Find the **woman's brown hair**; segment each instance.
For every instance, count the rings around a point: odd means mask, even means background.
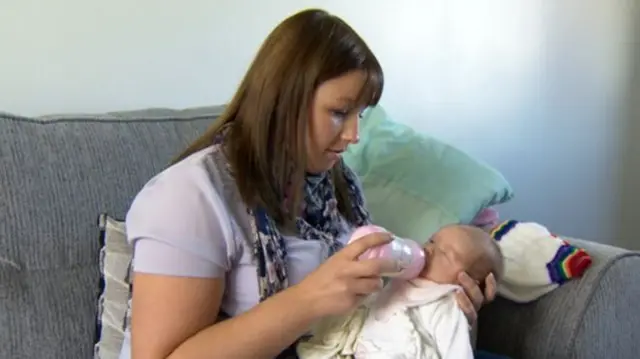
[[[224,150],[231,167],[241,196],[248,206],[260,205],[279,224],[291,224],[299,212],[306,167],[306,133],[315,91],[319,85],[326,81],[355,70],[364,71],[367,79],[360,94],[359,105],[372,106],[378,103],[383,87],[383,72],[376,58],[361,37],[341,19],[322,10],[312,9],[299,12],[287,18],[274,29],[263,43],[233,97],[223,113],[203,135],[189,146],[175,161],[181,160],[193,153],[212,145],[215,139],[224,131]],[[342,172],[343,163],[339,163],[331,170],[334,180],[339,211],[349,220],[353,220],[349,193]],[[286,207],[282,204],[286,192],[289,197]]]

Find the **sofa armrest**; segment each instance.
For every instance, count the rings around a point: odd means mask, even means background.
[[[586,241],[570,239],[571,243],[583,248],[592,256],[593,262],[582,278],[565,284],[533,303],[518,304],[499,297],[480,311],[479,321],[478,348],[495,353],[523,359],[566,358],[576,359],[635,358],[640,357],[640,253]]]

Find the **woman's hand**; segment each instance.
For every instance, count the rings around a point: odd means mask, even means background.
[[[463,272],[458,275],[459,282],[463,289],[463,291],[457,293],[457,303],[465,314],[470,325],[474,325],[477,319],[477,313],[483,305],[494,300],[496,294],[497,286],[494,275],[490,273],[485,280],[485,287],[484,294],[478,285],[467,273]]]
[[[317,319],[326,316],[343,314],[353,309],[369,294],[379,291],[383,285],[381,273],[397,271],[396,263],[388,260],[376,259],[359,260],[358,257],[368,249],[391,242],[391,235],[387,233],[373,233],[351,243],[336,253],[298,284],[292,287],[296,291],[299,298],[308,302],[309,309]]]

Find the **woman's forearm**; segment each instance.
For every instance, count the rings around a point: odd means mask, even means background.
[[[272,359],[308,331],[315,318],[301,296],[294,287],[275,295],[248,311],[240,315],[216,324],[203,330],[179,346],[169,358],[174,359],[211,359],[215,358],[254,359]]]

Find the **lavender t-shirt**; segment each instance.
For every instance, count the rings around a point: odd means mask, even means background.
[[[135,198],[126,218],[128,240],[134,247],[133,267],[135,272],[187,277],[214,278],[226,277],[226,285],[220,309],[232,316],[245,312],[258,303],[258,283],[251,245],[252,241],[245,208],[239,197],[235,183],[225,174],[216,167],[211,155],[216,149],[209,147],[168,168],[149,181]],[[321,264],[328,257],[328,245],[321,241],[310,241],[291,236],[285,236],[287,251],[287,266],[290,284],[296,284]],[[120,359],[130,358],[130,344],[127,330]],[[352,229],[343,223],[344,232],[339,239],[344,242]]]

